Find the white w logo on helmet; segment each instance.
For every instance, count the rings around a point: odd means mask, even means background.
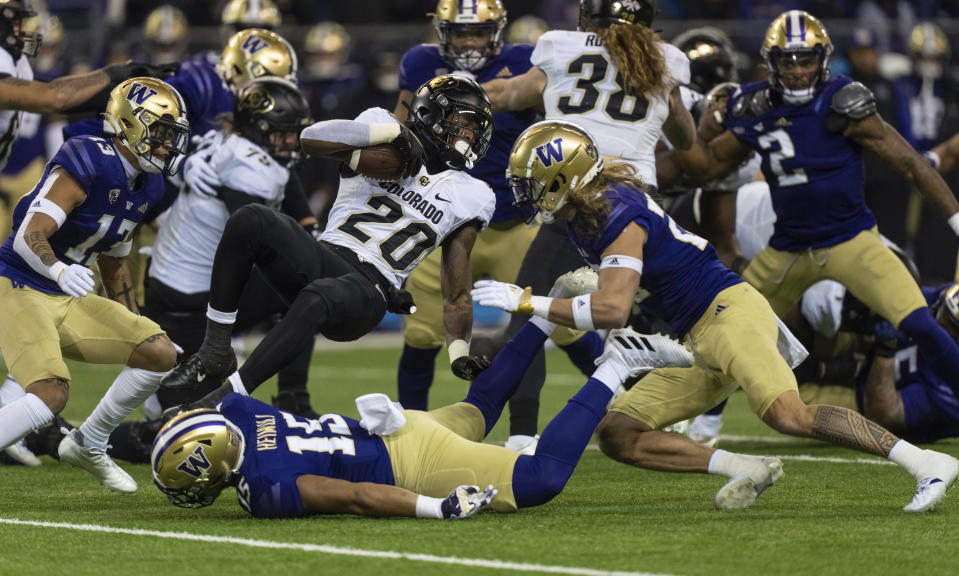
[[[137,105],[141,105],[153,96],[158,94],[158,91],[140,83],[135,82],[131,84],[126,96],[126,99],[131,101],[135,100]]]
[[[205,454],[202,446],[197,446],[195,450],[182,462],[176,466],[177,470],[198,478],[202,477],[205,472],[210,469],[211,465],[210,461]]]
[[[551,167],[554,161],[563,163],[564,157],[562,146],[563,138],[557,138],[552,142],[536,147],[536,153],[543,165],[548,168]],[[554,149],[554,144],[556,145]]]

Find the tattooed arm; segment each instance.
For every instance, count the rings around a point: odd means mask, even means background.
[[[103,286],[108,297],[123,305],[135,314],[139,314],[138,305],[135,298],[133,281],[126,263],[126,257],[113,257],[101,254],[97,261]]]
[[[102,70],[62,77],[49,82],[29,81],[8,76],[0,80],[0,109],[9,110],[20,110],[44,114],[60,112],[78,105],[96,95],[110,84],[110,79],[107,73]]]
[[[61,264],[50,245],[48,240],[59,228],[75,207],[85,199],[85,192],[75,179],[62,169],[56,168],[47,176],[45,184],[50,186],[43,199],[31,206],[16,232],[14,243],[14,249],[34,270],[56,281],[57,277],[51,277],[51,267]]]
[[[470,254],[479,231],[479,224],[474,222],[466,224],[448,238],[442,247],[441,284],[443,299],[443,318],[447,344],[459,340],[469,341],[472,327],[472,300],[470,296],[472,281],[472,273],[470,261]]]

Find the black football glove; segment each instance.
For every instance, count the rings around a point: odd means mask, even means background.
[[[451,369],[455,376],[461,379],[471,381],[478,377],[479,374],[491,366],[491,362],[485,355],[469,355],[462,356],[454,360],[451,364]]]
[[[405,179],[419,172],[426,158],[426,154],[423,145],[417,136],[412,132],[405,125],[401,124],[401,129],[400,133],[390,144],[394,145],[401,152],[404,162],[400,178]]]
[[[179,70],[180,64],[177,62],[155,65],[144,62],[140,62],[129,60],[122,63],[106,66],[103,70],[108,76],[112,84],[118,84],[129,78],[136,77],[151,77],[158,78],[162,80],[176,74]]]

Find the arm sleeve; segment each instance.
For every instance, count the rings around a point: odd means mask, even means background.
[[[304,187],[297,173],[291,171],[290,176],[285,189],[284,198],[282,202],[282,211],[298,221],[314,215],[310,208]]]

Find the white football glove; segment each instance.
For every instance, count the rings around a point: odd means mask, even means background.
[[[490,485],[484,490],[474,485],[464,485],[455,488],[443,502],[441,506],[444,519],[461,519],[471,516],[489,504],[499,492]]]
[[[532,307],[530,303],[531,289],[524,289],[512,284],[491,280],[481,280],[474,283],[474,289],[470,291],[472,299],[480,305],[494,307],[512,313],[517,311],[532,314]]]
[[[598,274],[589,266],[584,266],[580,268],[566,273],[557,278],[548,294],[549,298],[554,298],[567,299],[582,295],[591,293],[596,291],[598,287]]]
[[[76,298],[84,297],[94,289],[93,270],[79,264],[71,264],[67,266],[63,263],[58,263],[63,266],[58,273],[56,282],[65,293]]]
[[[221,181],[215,170],[211,167],[204,155],[200,151],[196,151],[188,156],[185,160],[183,166],[183,179],[191,191],[195,191],[208,196],[217,197],[216,188],[222,185]]]
[[[597,366],[605,362],[613,362],[626,369],[631,377],[656,368],[671,367],[690,367],[695,363],[692,354],[679,342],[661,334],[650,335],[640,334],[629,328],[610,330],[606,340],[604,353],[594,361]]]

